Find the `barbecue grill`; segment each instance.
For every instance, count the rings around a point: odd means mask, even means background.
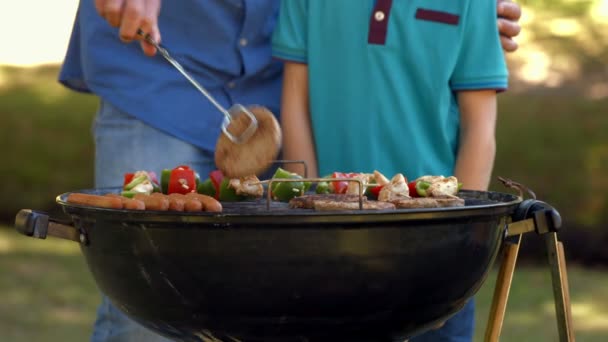
[[[521,234],[534,231],[547,237],[560,336],[563,341],[572,340],[571,326],[563,250],[555,235],[561,223],[558,212],[546,203],[518,195],[496,192],[461,191],[459,196],[465,199],[465,207],[374,211],[358,210],[320,212],[304,209],[290,209],[287,204],[265,199],[225,203],[223,213],[194,213],[120,210],[88,207],[66,203],[67,193],[57,196],[57,202],[70,217],[71,222],[61,222],[37,211],[22,210],[17,214],[15,227],[22,234],[43,239],[49,235],[78,242],[97,285],[119,309],[143,325],[173,339],[187,341],[386,341],[407,338],[438,325],[458,311],[480,288],[503,246],[504,254],[485,340],[496,340],[499,335]],[[121,191],[113,188],[76,191],[97,194]],[[505,180],[506,185],[521,189],[517,183]]]

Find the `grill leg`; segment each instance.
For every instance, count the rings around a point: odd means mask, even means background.
[[[567,273],[564,249],[563,244],[557,238],[557,234],[553,232],[544,234],[549,264],[551,273],[558,332],[560,342],[575,342]],[[517,257],[521,240],[521,235],[514,236],[515,240],[507,239],[503,251],[503,258],[497,278],[493,299],[484,339],[485,342],[494,342],[499,340],[505,313],[507,301],[511,284]]]
[[[498,341],[501,331],[505,313],[509,293],[512,281],[520,244],[521,240],[521,235],[517,235],[506,240],[504,245],[502,262],[498,273],[491,307],[486,329],[484,341],[489,342]]]
[[[560,341],[574,342],[575,338],[574,334],[568,282],[565,257],[563,243],[557,240],[557,233],[548,233],[544,236],[546,244],[549,264],[551,272],[557,323]]]

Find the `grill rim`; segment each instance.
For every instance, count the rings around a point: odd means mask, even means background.
[[[203,224],[216,225],[224,227],[236,224],[245,224],[248,228],[263,223],[267,228],[275,225],[286,226],[293,226],[322,223],[327,224],[357,224],[366,225],[372,223],[394,222],[399,221],[457,220],[478,217],[511,215],[522,201],[519,196],[500,192],[463,190],[459,193],[465,200],[465,207],[431,208],[383,210],[314,211],[313,209],[293,209],[287,208],[287,203],[277,202],[271,202],[271,210],[266,210],[266,199],[241,202],[223,202],[225,209],[222,213],[199,212],[195,213],[189,212],[157,211],[148,210],[144,211],[117,209],[99,208],[69,203],[65,200],[71,192],[67,192],[57,196],[56,201],[67,214],[79,217],[79,219],[89,219],[130,223],[174,223],[182,225],[199,225]],[[120,188],[80,189],[74,192],[97,194],[104,194],[110,192],[120,193]],[[238,212],[239,207],[245,207],[242,212]],[[470,203],[482,201],[482,204]]]

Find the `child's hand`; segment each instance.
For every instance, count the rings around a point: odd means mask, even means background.
[[[142,39],[136,35],[139,28],[140,29],[151,36],[156,42],[160,42],[160,34],[157,21],[161,5],[161,0],[95,0],[95,5],[96,9],[101,16],[106,19],[111,26],[120,28],[120,39],[126,42],[130,42],[136,39]],[[143,40],[141,40],[142,48],[145,54],[151,56],[156,53],[156,48]]]
[[[518,22],[521,16],[521,9],[520,5],[509,0],[498,0],[497,8],[498,20],[498,27],[502,46],[505,51],[510,52],[517,50],[518,44],[512,39],[520,33],[521,28]]]

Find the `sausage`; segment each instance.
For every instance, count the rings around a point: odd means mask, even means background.
[[[222,212],[222,207],[221,203],[214,198],[206,195],[195,193],[187,193],[189,194],[185,194],[185,196],[190,198],[194,198],[201,202],[203,206],[203,210],[209,212]]]
[[[144,202],[140,200],[128,198],[123,196],[122,200],[124,209],[137,210],[146,210],[146,206]]]
[[[186,199],[182,196],[181,197],[177,196],[166,195],[159,193],[153,193],[157,196],[163,196],[167,198],[169,202],[169,210],[174,211],[184,211]]]
[[[177,193],[173,193],[168,195],[167,196],[171,199],[169,200],[182,201],[184,206],[182,210],[189,212],[193,212],[202,211],[204,207],[203,206],[201,202],[192,197],[187,196],[183,194]]]
[[[126,197],[113,193],[109,193],[104,196],[106,196],[118,198],[122,201],[123,207],[124,209],[137,210],[143,210],[147,209],[143,201]]]
[[[143,194],[136,194],[133,198],[144,202],[146,210],[168,211],[169,207],[169,202],[168,198],[159,196],[154,196]]]
[[[67,202],[77,204],[89,206],[105,208],[114,209],[123,209],[123,203],[120,198],[107,196],[89,194],[79,193],[70,193],[67,198]]]
[[[188,198],[185,202],[185,211],[190,212],[198,212],[203,211],[204,208],[202,203],[198,200],[194,198]]]

